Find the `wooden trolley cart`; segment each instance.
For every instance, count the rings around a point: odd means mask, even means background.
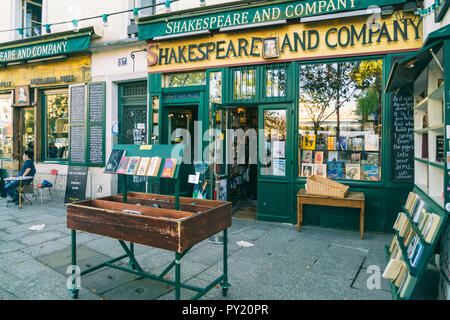
[[[231,225],[232,208],[229,202],[198,199],[179,197],[179,181],[178,174],[181,166],[177,165],[173,177],[175,184],[175,196],[131,192],[127,192],[126,181],[126,175],[119,175],[123,180],[124,189],[123,194],[78,202],[67,205],[67,227],[71,229],[72,251],[72,265],[76,266],[76,230],[97,234],[118,240],[125,254],[80,272],[82,276],[104,267],[110,267],[173,285],[175,286],[175,299],[180,300],[181,287],[198,292],[191,299],[198,299],[219,283],[222,288],[222,293],[225,297],[230,286],[228,282],[228,239],[227,230]],[[223,230],[223,274],[204,288],[197,287],[181,283],[181,259],[194,245]],[[175,252],[175,259],[158,275],[146,273],[135,259],[134,252],[134,243],[150,246]],[[129,156],[176,158],[181,165],[183,151],[183,146],[179,145],[174,146],[156,145],[150,146],[128,145],[118,145],[113,149],[124,149]],[[78,297],[79,289],[75,285],[75,278],[69,291],[74,298]],[[129,268],[113,264],[125,258],[129,259]],[[168,280],[164,276],[175,267],[175,281]],[[157,176],[160,177],[163,169],[163,163]],[[124,242],[130,242],[129,246]]]

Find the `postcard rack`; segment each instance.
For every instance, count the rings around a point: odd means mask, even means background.
[[[230,286],[228,282],[228,235],[227,230],[231,225],[231,203],[222,201],[196,199],[179,196],[179,173],[183,156],[184,147],[180,145],[116,145],[113,150],[126,150],[126,155],[134,157],[149,157],[174,158],[178,161],[171,179],[175,184],[175,196],[134,192],[128,192],[126,174],[120,174],[119,178],[123,179],[123,187],[121,194],[67,204],[67,226],[71,231],[72,266],[76,266],[76,230],[117,239],[124,251],[123,255],[107,261],[82,271],[80,277],[104,267],[109,267],[175,286],[175,300],[181,299],[181,288],[197,292],[191,299],[198,299],[217,285],[221,286],[223,295],[225,297]],[[185,284],[181,282],[181,260],[194,245],[221,231],[223,231],[223,274],[203,288]],[[158,275],[145,272],[136,259],[134,252],[135,243],[175,252],[175,259]],[[69,292],[73,298],[78,298],[79,290],[74,277]],[[175,281],[169,280],[166,275],[175,267]],[[129,258],[128,268],[114,263]],[[164,165],[160,165],[157,177],[161,178]]]

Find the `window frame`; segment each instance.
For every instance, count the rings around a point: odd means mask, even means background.
[[[42,103],[41,112],[41,125],[42,123],[41,132],[41,161],[46,163],[69,164],[70,139],[69,113],[69,104],[68,107],[68,113],[67,120],[68,128],[67,137],[68,141],[67,146],[68,150],[67,151],[67,159],[60,159],[48,158],[47,152],[48,134],[48,130],[47,125],[48,127],[47,108],[47,99],[48,93],[54,93],[66,91],[68,102],[69,100],[69,90],[66,86],[62,88],[55,88],[43,90],[41,92],[41,99]]]
[[[11,107],[10,114],[10,124],[12,132],[11,139],[11,153],[9,157],[10,158],[5,158],[3,154],[1,155],[0,156],[0,160],[5,161],[11,161],[12,158],[14,153],[14,130],[13,126],[14,126],[13,120],[14,115],[13,104],[13,100],[12,96],[13,92],[12,91],[8,91],[4,92],[0,91],[0,96],[10,96],[10,109]]]
[[[22,3],[21,9],[22,19],[22,27],[24,28],[23,33],[23,38],[29,38],[43,35],[42,29],[43,23],[43,9],[44,3],[38,3],[32,0],[24,0]],[[40,22],[32,20],[33,19],[27,19],[27,9],[29,4],[35,6],[40,7]],[[40,29],[40,30],[39,34],[34,34],[34,28],[32,24],[34,22],[40,24],[40,27],[35,27]],[[29,27],[27,22],[31,22],[31,24]],[[30,32],[30,35],[28,35],[28,32]]]
[[[296,88],[294,100],[295,100],[294,124],[295,130],[294,148],[296,148],[296,156],[294,160],[295,166],[295,180],[304,184],[308,178],[301,176],[301,151],[299,141],[300,117],[300,107],[299,103],[300,95],[300,81],[299,77],[300,67],[303,65],[330,64],[334,63],[372,61],[380,60],[382,64],[381,79],[381,89],[385,86],[389,70],[386,69],[389,65],[387,59],[390,55],[377,55],[373,56],[362,56],[342,58],[326,59],[300,61],[296,62],[294,67],[295,77],[295,84]],[[379,157],[379,178],[376,182],[363,179],[357,180],[345,179],[347,178],[331,179],[334,181],[354,186],[368,186],[378,187],[383,185],[387,178],[390,155],[388,149],[391,142],[388,131],[391,124],[389,118],[389,110],[385,109],[388,104],[387,100],[389,96],[382,89],[380,101],[381,109],[380,121],[382,126],[380,130],[380,135],[381,141],[378,151],[372,151],[378,153]]]

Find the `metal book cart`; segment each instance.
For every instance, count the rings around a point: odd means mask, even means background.
[[[184,145],[115,145],[113,150],[126,150],[126,157],[161,157],[161,162],[157,177],[163,180],[161,176],[166,158],[174,158],[178,161],[172,178],[175,184],[175,196],[131,192],[127,191],[127,177],[124,173],[118,176],[123,182],[123,189],[121,194],[107,197],[82,201],[67,205],[67,226],[71,231],[72,266],[76,266],[76,230],[92,233],[116,239],[124,251],[123,255],[94,266],[81,272],[80,277],[104,267],[109,267],[155,280],[175,286],[175,299],[179,301],[182,287],[197,292],[191,299],[198,299],[219,284],[225,297],[230,286],[228,282],[228,235],[227,230],[231,225],[231,203],[222,201],[207,200],[179,197],[180,181],[179,174],[183,156]],[[221,231],[223,231],[223,274],[203,288],[185,284],[181,282],[181,260],[194,245]],[[134,252],[134,243],[150,246],[175,252],[175,259],[158,275],[146,273],[137,261]],[[72,278],[72,286],[69,291],[73,298],[78,298],[79,289]],[[175,267],[175,281],[169,280],[165,275]],[[128,268],[114,263],[129,258]]]

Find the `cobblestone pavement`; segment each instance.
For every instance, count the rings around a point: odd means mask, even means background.
[[[230,288],[226,297],[222,297],[222,291],[218,285],[201,298],[205,300],[308,300],[312,299],[329,300],[391,300],[389,284],[377,271],[383,272],[385,267],[384,246],[390,243],[393,235],[366,232],[364,240],[359,239],[359,231],[346,231],[313,227],[305,227],[298,233],[295,225],[244,220],[233,218],[232,226],[229,230],[229,256],[228,263]],[[0,299],[21,299],[72,300],[66,285],[69,274],[66,270],[71,263],[71,231],[66,226],[66,210],[63,204],[52,203],[25,205],[20,211],[17,206],[6,207],[6,200],[0,197]],[[111,268],[103,268],[81,277],[81,287],[78,300],[112,299],[116,300],[174,299],[174,286]],[[194,286],[205,287],[222,274],[222,246],[207,239],[193,247],[181,260],[181,281]],[[77,264],[82,270],[123,254],[122,248],[117,240],[77,231]],[[135,244],[135,255],[138,262],[146,272],[159,275],[174,258],[173,252]],[[195,292],[182,288],[181,299],[189,299]],[[45,224],[43,230],[33,231],[29,227]],[[174,272],[172,269],[165,277],[174,281]],[[128,268],[128,261],[124,259],[118,264]],[[253,244],[248,247],[242,246],[241,241]],[[379,288],[369,289],[371,284],[376,286],[379,279]]]

